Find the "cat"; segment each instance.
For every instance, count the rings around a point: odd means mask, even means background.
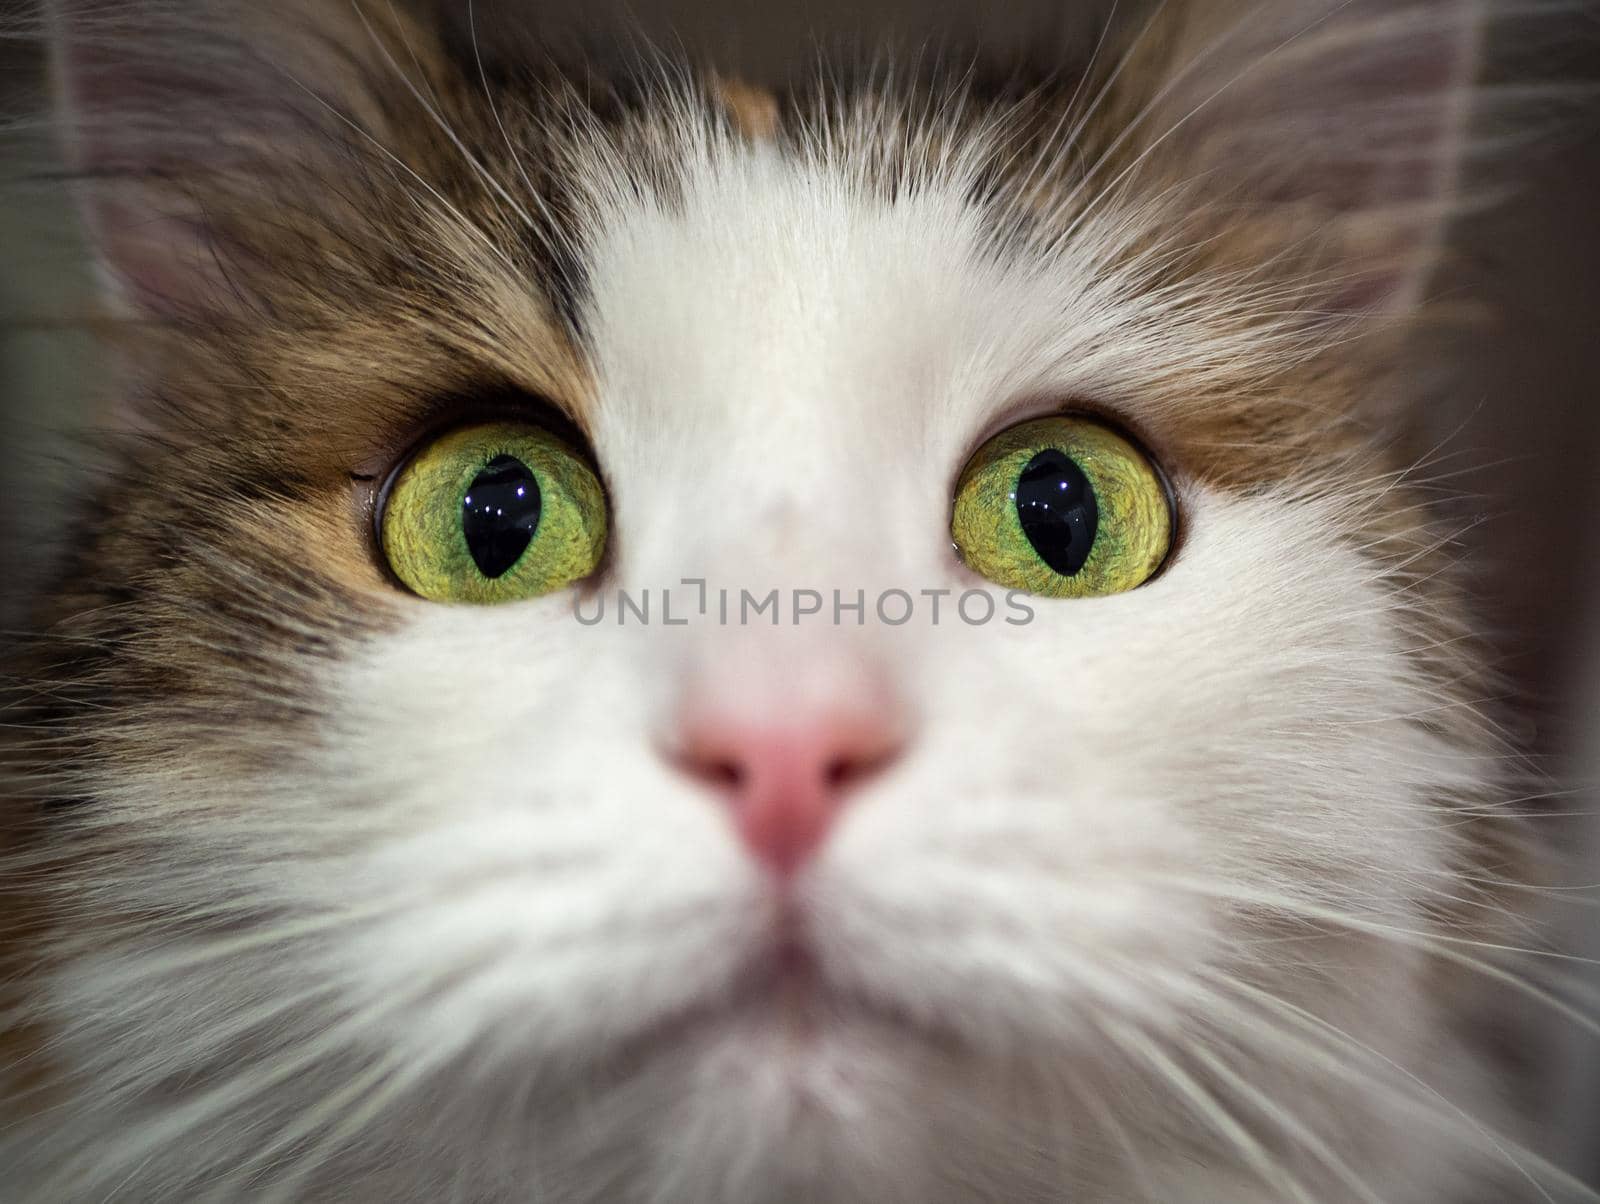
[[[1524,945],[1542,854],[1513,802],[1527,785],[1495,717],[1468,594],[1424,481],[1406,353],[1468,153],[1485,12],[1469,0],[1172,0],[1037,62],[916,54],[778,89],[654,50],[566,58],[458,6],[53,0],[47,11],[64,148],[104,279],[118,384],[112,435],[13,661],[5,761],[0,1200],[762,1204],[1000,1201],[1457,1204],[1595,1195],[1531,1152],[1505,1033],[1526,965],[1483,955]]]

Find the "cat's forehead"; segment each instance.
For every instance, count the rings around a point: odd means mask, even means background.
[[[1011,366],[1027,363],[1032,290],[994,251],[982,218],[953,185],[929,187],[891,202],[855,185],[837,163],[758,144],[702,156],[687,169],[675,205],[644,202],[612,209],[590,247],[584,328],[602,418],[613,421],[678,421],[730,435],[847,429],[855,435],[876,428],[913,434],[934,419],[941,425],[968,421],[1008,385]]]
[[[1182,206],[1122,195],[1089,208],[1029,209],[1026,192],[1038,179],[1024,164],[1008,179],[994,172],[1009,147],[1004,128],[975,121],[945,129],[939,155],[906,152],[905,135],[874,110],[861,110],[832,129],[811,125],[790,138],[706,135],[707,125],[683,121],[639,145],[676,144],[671,188],[640,187],[641,166],[608,144],[577,177],[585,183],[588,221],[580,239],[582,289],[572,334],[590,372],[586,424],[604,458],[627,458],[637,447],[804,451],[815,461],[861,459],[880,465],[910,462],[954,473],[951,461],[1002,420],[1055,409],[1096,409],[1141,434],[1190,444],[1297,407],[1251,393],[1277,366],[1282,332],[1266,319],[1240,330],[1227,277],[1198,266],[1172,273],[1167,246],[1187,218]]]

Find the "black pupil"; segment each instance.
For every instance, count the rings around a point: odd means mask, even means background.
[[[1060,450],[1049,449],[1034,455],[1019,475],[1014,496],[1022,530],[1043,561],[1057,573],[1070,577],[1080,570],[1089,557],[1098,528],[1098,507],[1093,489],[1081,468]]]
[[[489,461],[473,480],[462,501],[462,524],[468,548],[476,564],[485,577],[492,579],[502,576],[516,564],[530,543],[538,526],[541,510],[540,490],[532,471],[523,463],[511,455],[498,455]]]

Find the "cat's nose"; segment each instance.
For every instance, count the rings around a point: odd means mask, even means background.
[[[730,714],[701,714],[685,726],[676,759],[682,770],[718,791],[728,806],[738,831],[751,853],[781,879],[790,877],[821,847],[836,817],[859,787],[891,766],[902,753],[900,729],[887,711],[831,709],[770,722],[755,722]]]

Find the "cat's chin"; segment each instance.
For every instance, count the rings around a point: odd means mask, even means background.
[[[719,1034],[754,1058],[767,1060],[774,1068],[792,1070],[804,1078],[806,1058],[820,1057],[841,1043],[850,1044],[869,1034],[880,1044],[892,1035],[893,1043],[926,1049],[948,1059],[967,1059],[982,1056],[967,1045],[958,1026],[941,1021],[935,1008],[914,1009],[881,992],[871,992],[827,970],[827,960],[809,940],[797,934],[802,926],[779,921],[770,942],[760,947],[729,999],[689,1014],[667,1029],[697,1028],[714,1042]]]
[[[637,1037],[626,1052],[591,1064],[581,1078],[523,1095],[524,1108],[507,1108],[505,1099],[461,1098],[461,1107],[405,1116],[395,1139],[421,1167],[450,1167],[489,1199],[502,1199],[503,1183],[580,1184],[604,1172],[610,1195],[598,1196],[575,1189],[574,1200],[743,1201],[752,1204],[943,1201],[938,1179],[962,1168],[997,1183],[1008,1182],[1025,1166],[1027,1177],[992,1198],[1040,1198],[1041,1181],[1061,1181],[1037,1165],[1037,1134],[1028,1127],[1033,1108],[1017,1111],[1018,1099],[1029,1094],[938,1036],[827,990],[807,967],[784,966],[732,997]],[[419,1173],[403,1166],[384,1169],[402,1183]],[[1071,1142],[1058,1142],[1061,1157]]]
[[[758,1094],[751,1107],[833,1110],[855,1094],[852,1085],[867,1065],[880,1083],[887,1078],[915,1080],[935,1064],[945,1069],[980,1058],[952,1029],[830,981],[815,953],[805,944],[781,935],[755,956],[733,990],[657,1022],[591,1063],[591,1087],[602,1084],[625,1092],[658,1076],[678,1078],[689,1092],[703,1091],[724,1099]]]
[[[810,957],[797,949],[779,949],[761,975],[722,1007],[708,1010],[650,1038],[627,1080],[612,1079],[611,1115],[627,1118],[610,1137],[622,1147],[647,1146],[658,1160],[646,1178],[676,1184],[661,1199],[770,1201],[928,1201],[945,1198],[938,1184],[961,1168],[1007,1187],[998,1198],[1037,1198],[1062,1169],[1039,1165],[1042,1133],[1032,1130],[1040,1097],[1016,1066],[968,1045],[954,1034],[831,986]],[[1072,1140],[1056,1132],[1050,1162],[1073,1158]],[[571,1148],[562,1121],[552,1136],[555,1148]]]
[[[769,1058],[779,1069],[792,1069],[804,1075],[806,1058],[824,1054],[829,1046],[845,1038],[854,1039],[866,1030],[888,1030],[898,1034],[900,1039],[942,1048],[951,1056],[962,1052],[954,1035],[905,1011],[844,987],[826,976],[816,955],[802,943],[782,939],[754,971],[726,1021],[732,1020],[729,1030],[736,1040],[750,1044],[754,1056]],[[714,1028],[718,1018],[711,1017],[707,1027]]]
[[[608,1048],[595,1049],[570,1063],[588,1083],[620,1087],[658,1072],[665,1063],[676,1075],[744,1077],[803,1100],[823,1085],[832,1092],[868,1063],[881,1078],[993,1075],[1014,1076],[1017,1059],[1089,1064],[1100,1060],[1094,1014],[1105,1008],[1161,1028],[1171,1018],[1153,995],[1137,1011],[1133,1002],[1059,995],[1043,1010],[1034,1001],[1003,1013],[971,998],[972,981],[932,990],[936,967],[921,972],[903,959],[851,958],[811,936],[805,914],[779,901],[764,939],[753,942],[732,982],[679,1009],[657,1017]],[[1004,995],[1009,981],[997,976],[992,994]]]
[[[747,1059],[752,1067],[761,1065],[770,1073],[792,1073],[804,1079],[808,1062],[823,1055],[846,1034],[857,1034],[862,1028],[886,1026],[921,1041],[942,1041],[932,1028],[913,1025],[909,1018],[828,982],[814,953],[801,942],[781,937],[754,959],[731,992],[655,1023],[602,1060],[612,1073],[636,1071],[644,1062],[676,1057],[693,1048],[701,1057]]]

